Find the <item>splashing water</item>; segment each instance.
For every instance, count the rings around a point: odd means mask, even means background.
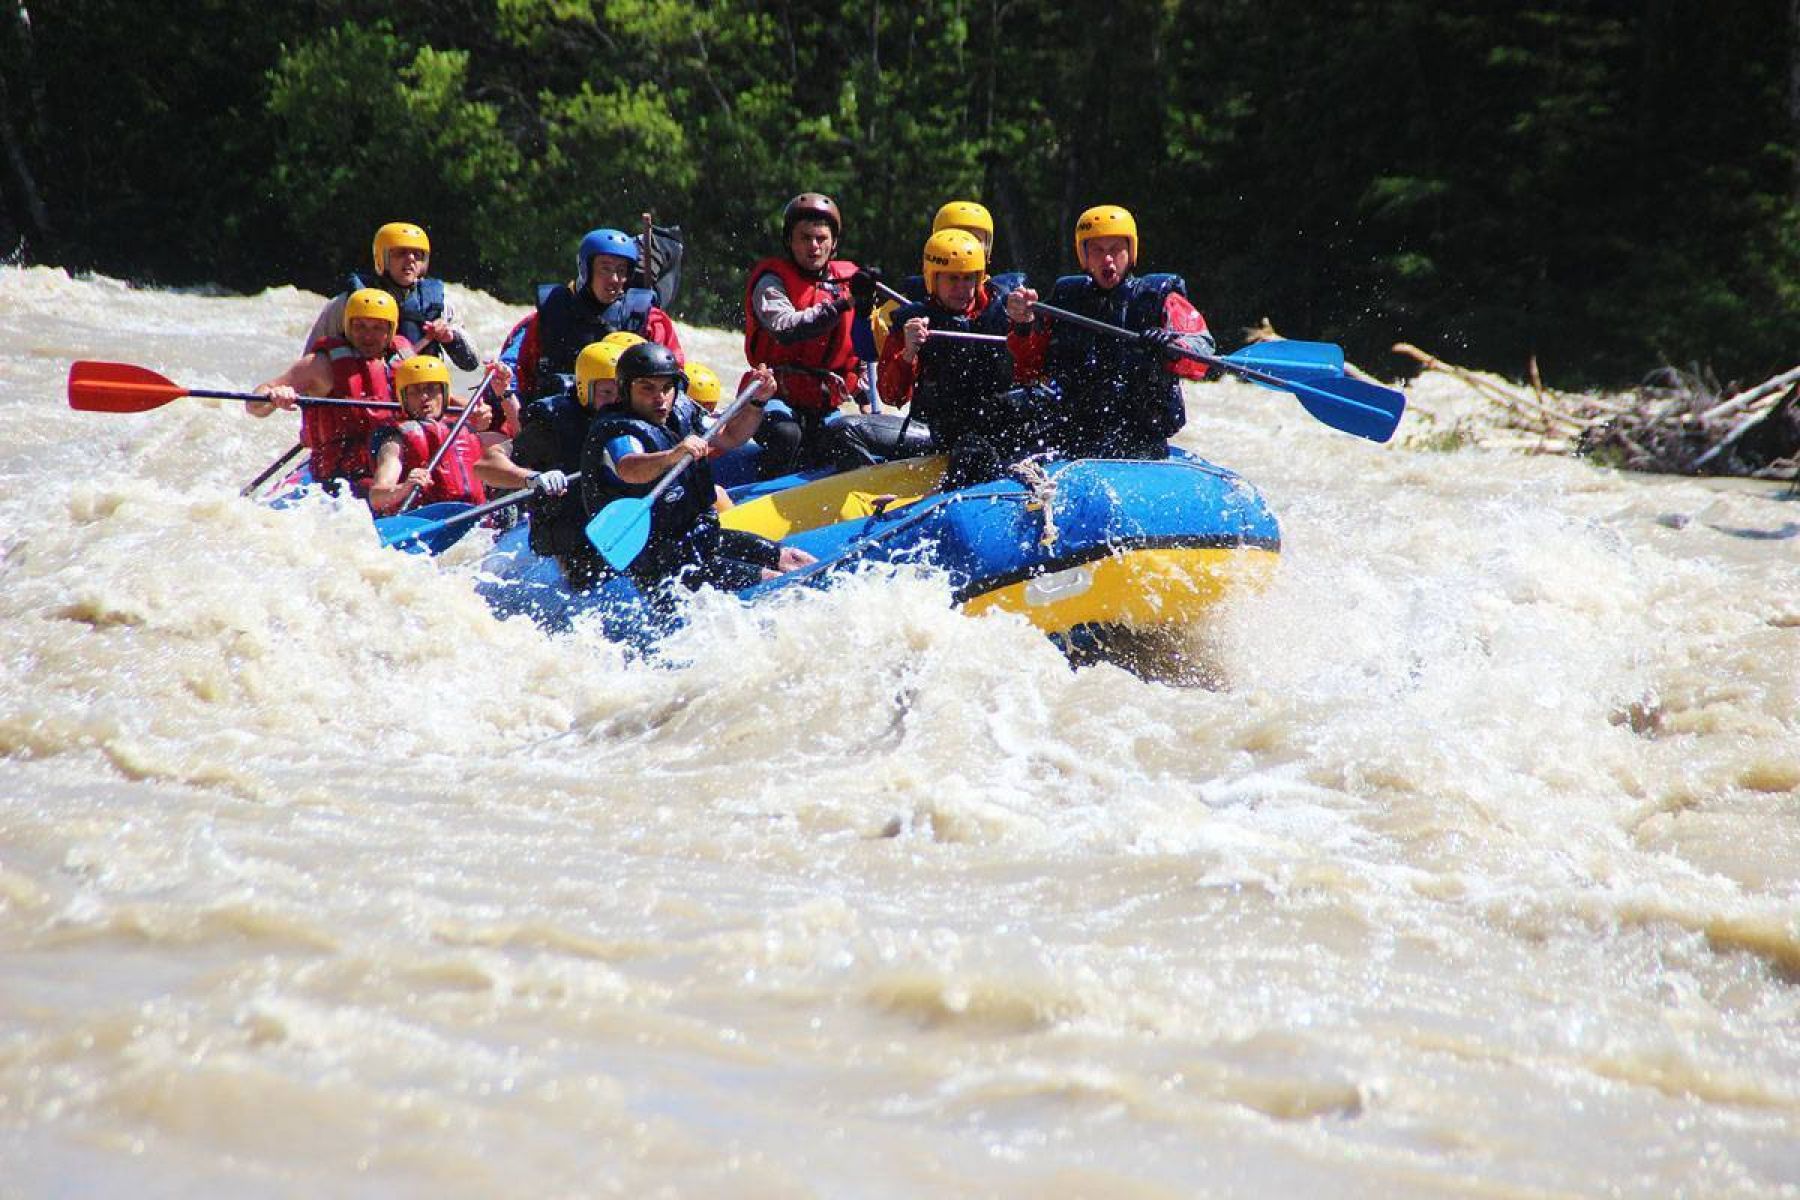
[[[60,390],[72,358],[133,360],[193,387],[248,388],[295,353],[322,298],[286,289],[244,299],[147,291],[38,268],[0,272],[0,739],[0,1194],[296,1195],[1177,1196],[1536,1194],[1771,1196],[1800,1194],[1800,539],[1778,485],[1621,476],[1563,460],[1381,448],[1331,432],[1282,395],[1227,383],[1191,387],[1185,445],[1244,473],[1283,519],[1284,561],[1268,591],[1236,601],[1190,647],[1205,688],[1071,664],[1020,619],[956,614],[945,581],[919,569],[870,574],[756,607],[709,595],[659,657],[635,658],[583,626],[559,637],[492,616],[471,589],[477,546],[436,561],[378,549],[364,512],[325,500],[272,512],[235,491],[290,443],[293,421],[190,398],[141,416],[71,413]],[[690,352],[726,375],[740,363],[733,335],[683,329]],[[471,295],[470,325],[490,347],[518,313]]]

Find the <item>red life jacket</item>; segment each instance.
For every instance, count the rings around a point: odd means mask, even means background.
[[[480,504],[486,500],[485,488],[473,469],[483,450],[480,437],[466,427],[459,431],[449,450],[441,458],[418,502],[424,504],[450,501]],[[451,428],[451,423],[440,420],[426,421],[408,419],[400,424],[386,437],[397,437],[401,444],[402,476],[416,468],[427,465],[443,444]]]
[[[781,397],[798,410],[831,411],[843,396],[833,390],[828,374],[840,376],[847,392],[857,391],[859,361],[852,342],[853,311],[845,310],[823,334],[801,341],[782,343],[756,319],[752,299],[756,282],[766,273],[776,273],[796,310],[803,310],[846,293],[847,282],[859,268],[852,262],[834,259],[827,263],[824,281],[804,275],[792,260],[784,256],[761,259],[751,270],[745,294],[745,354],[750,365],[767,364],[776,370]]]
[[[309,449],[312,475],[321,482],[340,477],[355,483],[365,481],[372,471],[370,437],[377,428],[394,423],[397,414],[391,410],[319,406],[302,406],[300,441]],[[312,352],[326,354],[332,373],[331,398],[393,400],[392,364],[412,351],[406,339],[395,337],[382,357],[364,358],[342,336],[319,339]]]

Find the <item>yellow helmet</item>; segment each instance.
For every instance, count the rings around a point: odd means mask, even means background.
[[[391,222],[380,227],[374,236],[372,253],[376,273],[385,273],[387,255],[390,250],[403,247],[417,249],[429,255],[431,249],[429,239],[422,228],[414,224],[403,222]]]
[[[617,379],[618,360],[629,346],[613,339],[636,336],[615,333],[600,341],[588,344],[578,356],[575,367],[577,400],[584,406],[592,406],[592,384]]]
[[[1132,264],[1136,266],[1139,256],[1138,232],[1135,220],[1130,212],[1116,205],[1103,205],[1090,208],[1082,213],[1075,226],[1074,244],[1077,263],[1085,266],[1084,247],[1088,239],[1100,237],[1123,237],[1128,240]]]
[[[619,347],[621,351],[635,345],[643,343],[646,339],[639,335],[628,331],[620,330],[608,334],[601,340],[602,344]]]
[[[715,409],[721,397],[721,382],[713,371],[703,365],[691,362],[685,366],[685,372],[688,378],[687,395],[698,404],[710,411]]]
[[[346,301],[342,326],[344,334],[348,337],[352,320],[359,318],[379,319],[388,323],[390,327],[390,337],[397,331],[399,319],[398,307],[393,297],[383,290],[374,288],[364,288],[353,292]]]
[[[937,276],[944,273],[984,272],[986,267],[986,255],[979,240],[972,234],[958,227],[934,232],[926,243],[923,252],[923,272],[927,293],[935,297]]]
[[[978,232],[985,237],[985,244],[991,246],[994,235],[994,227],[991,215],[983,205],[972,201],[958,200],[945,203],[936,212],[932,226],[933,233],[952,228]]]
[[[408,357],[394,368],[394,384],[397,393],[403,395],[408,388],[421,384],[436,383],[444,385],[447,391],[452,383],[448,368],[441,358],[432,354],[421,354]]]

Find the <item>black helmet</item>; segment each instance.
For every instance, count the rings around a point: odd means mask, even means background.
[[[618,359],[616,376],[621,392],[628,392],[632,383],[637,379],[668,376],[674,378],[681,389],[685,391],[688,379],[671,349],[658,343],[646,341],[629,347]]]
[[[843,233],[841,215],[835,202],[829,197],[817,192],[803,192],[789,201],[783,210],[782,235],[784,242],[788,239],[796,225],[805,220],[822,220],[830,225],[835,240],[841,241]]]

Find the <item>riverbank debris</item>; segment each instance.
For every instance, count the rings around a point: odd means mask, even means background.
[[[1403,341],[1392,348],[1421,366],[1423,375],[1455,381],[1464,395],[1413,407],[1430,429],[1414,436],[1421,448],[1441,449],[1470,444],[1537,454],[1576,454],[1628,470],[1675,474],[1716,474],[1788,480],[1800,470],[1800,365],[1730,395],[1701,371],[1659,370],[1632,392],[1623,394],[1561,393],[1543,386],[1533,359],[1526,386],[1450,363]]]

